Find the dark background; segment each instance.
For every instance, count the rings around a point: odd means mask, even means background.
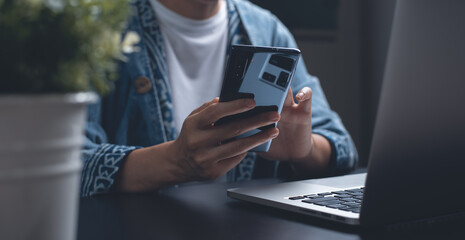
[[[348,0],[344,1],[336,0],[250,0],[256,4],[270,10],[291,30],[301,50],[309,72],[319,78],[331,106],[341,117],[345,125],[352,136],[357,147],[360,157],[360,166],[366,166],[368,159],[370,146],[384,70],[389,38],[395,5],[395,0]]]

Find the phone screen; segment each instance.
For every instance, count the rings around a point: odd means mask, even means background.
[[[216,124],[223,124],[227,122],[252,116],[256,114],[268,111],[277,111],[280,113],[298,61],[300,57],[300,51],[296,49],[285,48],[263,47],[239,45],[233,45],[230,54],[224,77],[220,98],[222,102],[230,101],[242,98],[253,98],[256,102],[256,107],[249,111],[220,119]],[[239,136],[239,138],[253,135],[264,129],[276,126],[273,124],[246,133]],[[271,141],[252,149],[252,151],[268,151]]]

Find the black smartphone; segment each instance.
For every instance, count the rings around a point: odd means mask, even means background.
[[[216,125],[231,121],[248,117],[267,111],[274,111],[281,112],[288,90],[301,54],[300,50],[292,48],[266,47],[260,46],[238,45],[233,45],[231,49],[224,76],[220,97],[220,102],[225,102],[243,98],[253,98],[256,102],[256,107],[246,112],[223,118],[217,121]],[[248,137],[270,127],[276,127],[274,124],[253,130],[238,136],[238,138]],[[271,140],[266,143],[258,146],[251,150],[257,152],[267,152],[271,144]]]

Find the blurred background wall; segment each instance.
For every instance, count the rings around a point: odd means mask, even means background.
[[[360,166],[366,166],[368,157],[384,70],[385,61],[388,45],[392,19],[396,0],[250,0],[256,4],[270,10],[291,30],[301,50],[308,69],[311,74],[318,76],[331,106],[341,117],[349,132],[351,133],[360,155]]]

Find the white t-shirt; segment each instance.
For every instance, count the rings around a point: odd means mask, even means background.
[[[160,29],[163,35],[164,39],[167,61],[168,72],[171,86],[171,92],[176,129],[179,133],[186,117],[194,110],[215,97],[219,96],[221,87],[226,54],[228,23],[226,5],[224,1],[220,1],[221,6],[219,12],[210,18],[203,20],[195,20],[184,17],[170,10],[156,0],[151,0],[152,5],[160,25]]]

